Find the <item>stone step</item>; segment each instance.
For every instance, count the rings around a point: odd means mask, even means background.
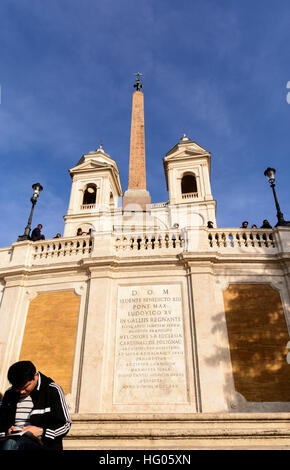
[[[290,450],[290,413],[266,413],[196,414],[78,414],[72,415],[72,428],[64,440],[64,449],[71,450],[112,450],[145,449],[149,450],[164,449],[212,449],[271,449]]]

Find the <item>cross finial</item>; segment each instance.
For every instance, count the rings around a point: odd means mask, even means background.
[[[136,88],[136,91],[140,91],[143,86],[141,83],[140,79],[140,75],[144,75],[143,74],[138,72],[133,75],[136,75],[136,83],[134,84],[134,88]]]

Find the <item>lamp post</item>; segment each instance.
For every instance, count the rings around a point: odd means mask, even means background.
[[[277,197],[275,187],[275,176],[276,170],[273,168],[268,167],[264,172],[264,174],[267,178],[273,191],[274,198],[277,211],[277,217],[278,221],[276,225],[277,226],[290,226],[290,221],[285,221],[284,218],[283,214],[281,211],[279,203]]]
[[[32,218],[34,210],[34,207],[37,201],[37,199],[40,193],[43,189],[39,182],[32,185],[32,187],[34,192],[30,200],[32,204],[32,206],[26,227],[23,235],[19,236],[17,240],[18,242],[20,241],[29,240],[29,238],[31,227]]]

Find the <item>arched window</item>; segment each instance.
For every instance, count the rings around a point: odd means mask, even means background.
[[[96,195],[97,189],[95,184],[88,184],[84,192],[83,199],[83,205],[94,204],[96,203]]]
[[[181,186],[181,190],[182,194],[193,193],[197,193],[197,187],[196,178],[194,174],[186,174],[182,177]]]

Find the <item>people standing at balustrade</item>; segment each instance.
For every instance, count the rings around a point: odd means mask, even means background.
[[[44,240],[45,238],[46,237],[42,234],[41,233],[41,229],[43,228],[42,224],[38,224],[36,228],[33,229],[31,236],[31,240],[33,241]]]
[[[261,228],[269,228],[271,229],[272,227],[267,219],[264,219]]]

